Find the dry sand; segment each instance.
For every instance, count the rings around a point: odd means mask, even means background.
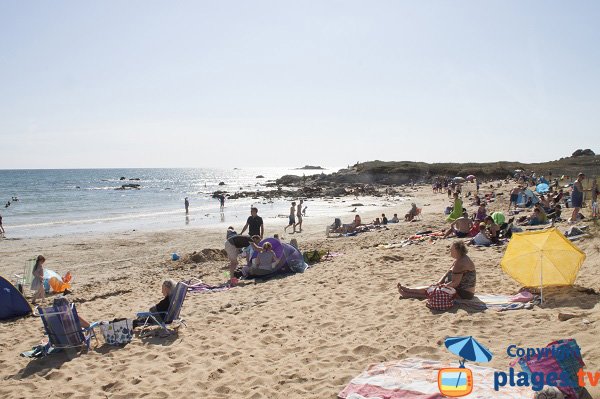
[[[169,397],[189,395],[212,398],[333,398],[351,379],[371,363],[413,357],[454,360],[442,344],[445,336],[473,335],[496,355],[490,366],[507,371],[506,346],[542,347],[554,339],[575,338],[581,347],[588,370],[600,371],[598,294],[583,291],[585,287],[600,292],[599,238],[587,239],[577,243],[588,256],[574,287],[546,290],[547,303],[532,310],[471,312],[460,308],[444,313],[432,313],[421,300],[399,300],[395,284],[422,285],[436,281],[451,265],[448,239],[393,249],[374,248],[377,244],[398,242],[419,230],[437,229],[445,226],[442,209],[449,203],[445,194],[432,195],[429,186],[413,192],[423,210],[422,221],[389,225],[388,229],[346,238],[325,238],[324,231],[329,219],[306,218],[304,233],[284,236],[286,240],[296,237],[302,250],[320,248],[342,253],[332,260],[319,263],[305,273],[263,282],[245,282],[239,287],[215,294],[189,294],[182,312],[187,324],[175,336],[135,339],[123,348],[100,346],[86,353],[68,352],[33,361],[18,355],[39,343],[43,336],[42,322],[34,316],[0,323],[0,398],[57,396],[62,397]],[[70,299],[76,303],[80,314],[89,320],[110,320],[116,317],[129,317],[159,301],[161,281],[168,277],[181,280],[195,277],[214,284],[224,281],[225,260],[196,264],[169,261],[170,252],[186,254],[208,248],[222,248],[224,231],[201,229],[148,233],[133,232],[101,236],[85,235],[0,241],[0,274],[8,278],[22,269],[24,259],[41,252],[47,257],[46,267],[62,272],[70,269],[76,278]],[[504,246],[469,250],[478,268],[478,293],[514,294],[520,286],[502,272],[499,266]],[[281,234],[286,220],[279,220],[277,225],[266,225],[266,235]],[[507,188],[499,189],[506,194],[489,208],[506,210]],[[384,209],[389,218],[394,211],[403,216],[409,205]],[[560,312],[578,315],[568,321],[558,321]],[[365,222],[382,212],[374,210],[362,215]],[[592,397],[600,398],[600,389],[590,389]]]

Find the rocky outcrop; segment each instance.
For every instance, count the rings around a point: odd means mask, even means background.
[[[304,166],[300,168],[296,168],[296,170],[324,170],[326,169],[320,166],[304,165],[306,166]]]
[[[595,156],[595,154],[591,149],[587,149],[583,150],[581,149],[579,149],[574,152],[573,151],[572,157],[589,156]]]
[[[302,182],[303,178],[299,176],[293,175],[285,175],[278,179],[277,179],[275,183],[276,185],[289,186]]]

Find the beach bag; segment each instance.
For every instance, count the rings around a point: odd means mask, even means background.
[[[106,343],[110,345],[116,345],[114,346],[124,345],[130,342],[132,338],[133,332],[133,320],[129,319],[115,319],[112,321],[102,321],[100,324],[100,329],[104,337]]]
[[[305,262],[309,264],[311,264],[316,263],[320,261],[322,257],[321,251],[317,250],[312,250],[314,251],[307,251],[303,253],[303,257]]]
[[[438,285],[434,285],[427,289],[427,297],[426,306],[433,310],[439,310],[444,311],[449,309],[454,306],[454,299],[456,296],[456,289],[449,287],[442,287]]]
[[[569,376],[570,386],[560,386],[561,382],[557,381],[557,387],[563,394],[566,399],[578,399],[581,389],[578,384],[578,379],[577,372],[585,366],[581,354],[581,350],[574,339],[567,339],[550,342],[547,346],[549,353],[554,353],[554,355],[541,356],[538,360],[538,356],[532,356],[531,358],[523,357],[517,360],[523,371],[530,375],[535,372],[540,372],[546,375],[553,372],[559,375],[564,372]]]

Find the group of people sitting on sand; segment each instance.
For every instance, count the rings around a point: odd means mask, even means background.
[[[482,220],[474,219],[469,218],[467,211],[465,210],[462,215],[452,223],[449,229],[444,232],[444,238],[455,236],[458,238],[469,238],[473,239],[469,243],[477,245],[485,245],[483,246],[499,243],[502,229],[494,220],[491,216],[484,216]],[[505,228],[513,221],[510,219]]]
[[[361,232],[369,229],[374,226],[386,225],[389,223],[399,223],[400,221],[397,213],[394,213],[392,218],[389,220],[383,212],[381,218],[377,217],[369,224],[363,224],[359,215],[355,215],[354,219],[351,223],[345,224],[342,223],[340,218],[335,218],[333,223],[326,228],[326,235],[329,237],[331,233],[340,234],[345,234]],[[421,209],[413,202],[409,211],[405,215],[405,221],[411,222],[421,213]]]

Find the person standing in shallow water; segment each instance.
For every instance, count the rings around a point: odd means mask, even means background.
[[[189,202],[188,197],[185,197],[184,201],[185,213],[188,214],[189,212]]]

